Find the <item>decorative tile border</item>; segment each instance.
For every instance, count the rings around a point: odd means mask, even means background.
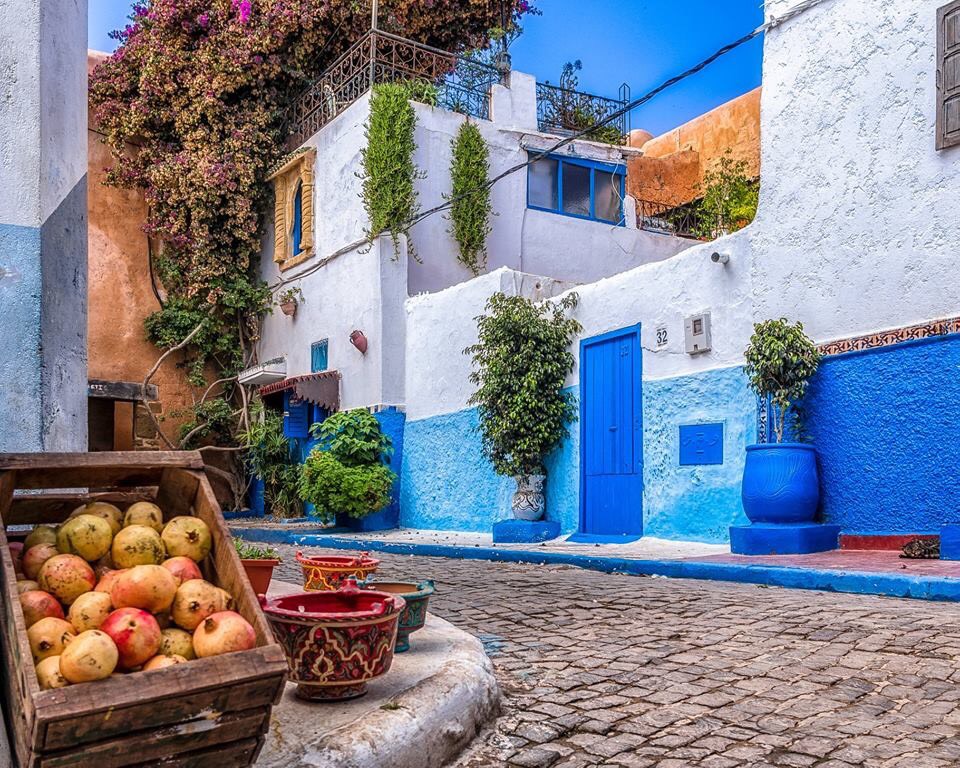
[[[824,355],[833,355],[878,348],[904,342],[917,340],[960,332],[960,317],[937,320],[922,324],[878,332],[871,334],[832,341],[819,345],[818,350]]]

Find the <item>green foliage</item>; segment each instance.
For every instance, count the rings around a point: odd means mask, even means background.
[[[179,440],[183,449],[188,450],[206,443],[225,445],[232,444],[236,423],[236,414],[232,404],[223,397],[216,397],[198,403],[187,409],[174,411],[172,415],[176,417],[191,414],[191,420],[180,427]]]
[[[792,411],[796,419],[800,414],[796,408],[806,391],[809,380],[817,370],[821,356],[813,342],[804,334],[802,322],[791,325],[785,318],[757,323],[748,347],[745,352],[746,364],[745,370],[749,378],[751,388],[762,398],[770,398],[774,430],[777,442],[783,442],[786,417]],[[802,437],[802,428],[794,431]]]
[[[703,184],[704,194],[699,207],[699,223],[695,231],[698,236],[713,239],[741,229],[753,221],[756,215],[759,197],[759,184],[747,177],[747,164],[745,160],[734,161],[729,148],[713,169],[705,174]]]
[[[367,145],[361,151],[362,169],[362,198],[370,223],[367,235],[370,241],[389,230],[396,248],[400,234],[408,235],[409,221],[419,209],[415,183],[419,175],[413,161],[413,154],[416,148],[415,137],[416,116],[410,101],[410,88],[402,83],[387,83],[374,86],[370,106],[370,117],[366,132]],[[413,244],[408,244],[411,254]]]
[[[246,541],[241,538],[234,538],[233,540],[236,551],[239,557],[244,560],[279,560],[280,558],[276,550],[268,546],[263,546]]]
[[[490,189],[487,184],[489,171],[489,154],[487,146],[478,127],[473,122],[465,122],[451,143],[452,149],[451,175],[452,179],[451,233],[459,245],[459,260],[476,276],[485,268],[487,259],[486,242],[491,229],[489,219],[492,212]]]
[[[393,452],[392,442],[388,436],[383,433],[377,420],[370,412],[364,409],[355,409],[350,411],[335,413],[322,422],[311,426],[311,432],[318,441],[318,448],[329,453],[339,461],[348,466],[359,466],[381,462],[383,458],[391,456]]]
[[[292,454],[290,442],[283,433],[283,416],[279,412],[268,410],[258,400],[252,408],[250,428],[239,436],[247,449],[246,460],[251,473],[263,480],[265,505],[275,517],[284,518],[302,515],[302,505],[299,493],[301,468]]]
[[[546,101],[546,110],[551,122],[570,131],[581,132],[604,119],[608,114],[602,105],[598,104],[586,94],[579,92],[579,79],[577,74],[582,68],[582,62],[578,60],[564,64],[557,91],[547,89],[544,94]],[[590,130],[584,137],[589,140],[616,145],[623,145],[624,137],[616,124],[609,124],[604,126]]]
[[[391,489],[396,476],[389,468],[382,464],[372,464],[356,466],[346,466],[329,452],[314,450],[304,462],[300,485],[300,492],[302,499],[314,505],[317,515],[326,522],[333,521],[338,513],[346,514],[354,518],[362,518],[389,505]]]
[[[311,427],[311,432],[319,442],[304,462],[299,491],[302,499],[314,505],[317,514],[323,521],[331,521],[340,513],[356,518],[362,518],[381,509],[389,504],[391,491],[396,475],[381,462],[393,453],[391,440],[382,431],[376,418],[364,408],[334,414],[324,421]]]
[[[437,87],[429,81],[417,77],[416,79],[397,81],[397,85],[405,91],[407,99],[425,104],[431,107],[436,107],[439,101],[439,92]]]
[[[577,294],[569,294],[558,303],[549,302],[537,303],[525,298],[497,293],[488,300],[487,314],[477,318],[479,342],[463,352],[471,356],[475,368],[470,381],[479,386],[469,402],[478,406],[484,451],[499,475],[512,476],[544,473],[544,459],[567,434],[567,424],[576,417],[576,400],[563,390],[565,378],[573,369],[575,359],[569,348],[575,337],[582,329],[579,322],[566,314],[578,304]]]

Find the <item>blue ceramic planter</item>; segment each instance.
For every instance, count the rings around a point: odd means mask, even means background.
[[[752,523],[777,524],[808,523],[814,520],[819,502],[819,481],[815,449],[812,445],[793,443],[748,445],[742,487],[742,502],[747,516]]]

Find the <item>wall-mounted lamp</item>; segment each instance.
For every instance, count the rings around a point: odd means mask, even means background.
[[[711,255],[711,262],[722,265],[727,265],[730,260],[729,254],[725,253],[713,252]]]
[[[362,354],[366,354],[368,347],[368,340],[362,331],[358,330],[354,330],[350,335],[350,343]]]

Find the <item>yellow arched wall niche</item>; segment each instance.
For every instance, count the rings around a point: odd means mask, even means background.
[[[299,152],[289,157],[267,178],[274,183],[275,199],[274,224],[275,240],[274,261],[278,263],[280,270],[286,270],[302,263],[314,255],[314,169],[316,150],[311,148]],[[298,184],[302,184],[301,249],[298,254],[293,253],[292,231],[294,218],[294,201]]]

